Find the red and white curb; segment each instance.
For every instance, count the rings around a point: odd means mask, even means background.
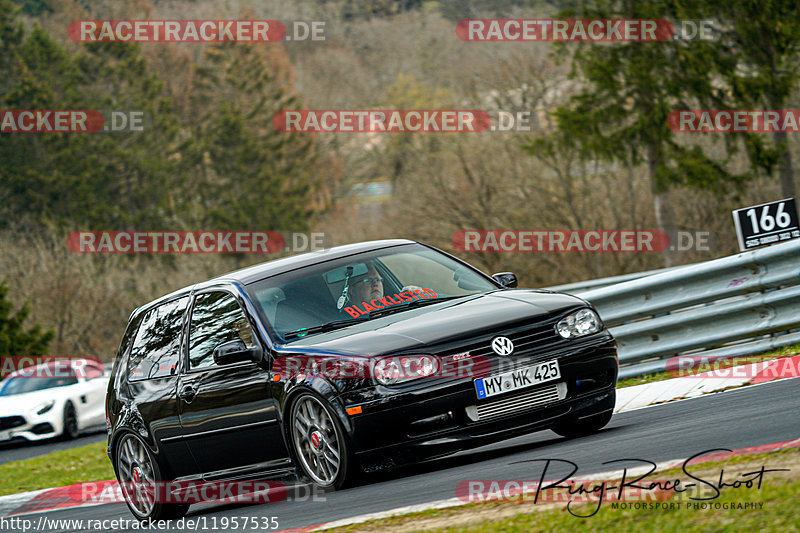
[[[615,413],[628,411],[656,404],[697,397],[710,393],[748,385],[759,384],[777,380],[800,377],[800,356],[776,359],[751,364],[719,369],[712,371],[646,384],[618,389]]]
[[[696,397],[708,393],[720,391],[749,384],[758,384],[789,378],[800,377],[800,355],[795,357],[772,360],[700,374],[620,389],[617,392],[617,401],[615,412],[623,412],[680,399]],[[124,502],[121,489],[116,480],[107,480],[28,492],[0,497],[0,517],[37,513]],[[301,531],[330,528],[403,514],[467,504],[458,498],[444,500],[400,508],[311,527]],[[764,447],[743,448],[735,453],[759,453],[776,449],[800,446],[800,439],[786,443],[778,443]],[[671,468],[683,461],[676,460],[664,463],[658,467]],[[593,475],[602,477],[614,474],[607,472]]]

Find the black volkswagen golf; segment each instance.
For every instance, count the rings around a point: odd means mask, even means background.
[[[615,342],[589,303],[573,296],[540,290],[516,289],[517,279],[511,272],[487,276],[470,265],[432,247],[408,240],[388,240],[348,245],[264,263],[179,290],[133,311],[113,368],[107,397],[108,453],[131,510],[139,519],[175,517],[185,513],[189,505],[157,498],[153,490],[138,491],[140,486],[163,482],[212,483],[222,480],[301,478],[324,488],[341,488],[357,470],[374,470],[427,459],[546,428],[570,438],[596,432],[610,421],[614,405],[618,366]]]

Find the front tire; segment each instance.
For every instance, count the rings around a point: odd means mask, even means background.
[[[178,504],[161,502],[157,501],[159,494],[163,496],[164,491],[159,490],[158,485],[164,483],[158,464],[154,460],[146,444],[136,435],[129,433],[121,437],[116,446],[115,463],[116,475],[121,487],[127,505],[134,516],[140,521],[176,519],[182,517],[187,513],[190,506],[186,504]]]
[[[340,489],[349,481],[352,462],[350,445],[341,423],[329,405],[312,393],[303,393],[292,404],[291,408],[289,434],[295,456],[304,473],[318,486],[323,489]]]
[[[552,428],[555,433],[567,438],[576,438],[586,436],[595,433],[607,425],[612,417],[614,411],[610,410],[587,418],[569,420],[561,422]]]
[[[71,440],[77,437],[78,433],[77,415],[74,406],[71,402],[67,402],[64,408],[63,419],[62,440]]]

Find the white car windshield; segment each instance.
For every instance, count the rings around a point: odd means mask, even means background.
[[[249,284],[248,289],[274,331],[285,341],[346,326],[352,323],[448,300],[499,289],[481,274],[441,253],[421,245],[408,245],[359,254],[306,267]]]
[[[36,377],[18,376],[8,378],[0,383],[0,396],[9,396],[70,385],[77,383],[77,378],[67,376],[59,377]]]

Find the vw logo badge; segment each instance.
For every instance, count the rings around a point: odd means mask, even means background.
[[[491,346],[495,353],[502,356],[508,356],[513,352],[514,348],[513,342],[509,338],[500,336],[492,340]]]

